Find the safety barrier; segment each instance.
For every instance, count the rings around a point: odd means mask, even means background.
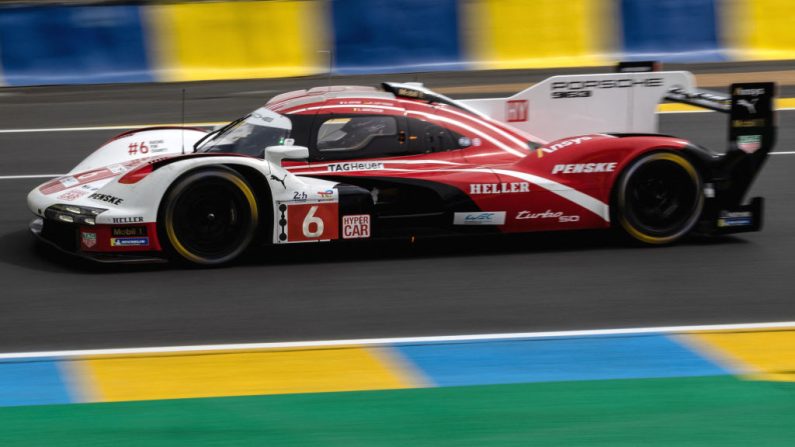
[[[288,0],[223,2],[81,5],[0,5],[0,82],[9,85],[174,81],[301,76],[328,71],[329,61],[335,74],[482,69],[539,68],[606,65],[621,59],[656,59],[675,62],[700,62],[730,60],[795,59],[795,11],[790,0],[435,0]]]
[[[145,32],[140,8],[136,6],[119,5],[113,6],[78,7],[64,6],[42,6],[0,7],[0,55],[3,77],[8,84],[15,85],[124,82],[143,82],[155,80],[145,47]]]

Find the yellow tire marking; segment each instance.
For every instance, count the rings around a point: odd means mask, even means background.
[[[634,227],[625,217],[622,212],[619,217],[619,221],[622,227],[633,237],[643,242],[650,244],[663,244],[672,241],[674,237],[657,237],[646,234]],[[692,179],[698,183],[698,174],[692,164],[680,155],[669,152],[659,152],[645,159],[650,161],[661,160],[671,161],[686,170]],[[621,191],[619,197],[619,210],[625,206],[625,191]],[[703,196],[699,191],[699,198],[703,203]]]
[[[165,218],[165,223],[166,231],[169,241],[177,252],[186,259],[196,263],[206,263],[207,259],[196,255],[185,248],[178,238],[174,230],[173,219],[173,209],[168,208]],[[244,195],[250,207],[251,213],[251,218],[255,225],[258,221],[258,207],[253,193],[245,182],[233,175],[224,175],[224,178],[235,184]]]

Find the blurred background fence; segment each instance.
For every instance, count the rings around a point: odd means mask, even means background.
[[[0,2],[0,83],[7,85],[175,81],[301,76],[332,71],[338,74],[479,69],[541,68],[606,65],[622,59],[655,59],[672,62],[696,62],[795,59],[795,3],[791,0],[276,0],[264,1],[194,2]]]

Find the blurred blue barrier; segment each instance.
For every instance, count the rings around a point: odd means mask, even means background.
[[[676,62],[706,62],[719,61],[724,59],[719,43],[715,0],[621,0],[621,20],[623,35],[623,52],[630,59],[649,59]]]
[[[335,71],[339,73],[358,73],[447,70],[467,68],[462,60],[462,51],[460,47],[458,7],[457,0],[347,0],[331,2],[334,33]]]
[[[139,6],[118,5],[114,6],[42,6],[6,7],[0,8],[0,56],[4,80],[11,85],[131,82],[146,82],[154,80],[148,61]]]
[[[122,4],[58,6],[16,6],[0,4],[0,84],[20,85],[225,79],[306,75],[325,71],[324,57],[317,50],[334,50],[333,72],[341,74],[456,70],[476,68],[505,69],[608,65],[620,59],[652,59],[670,62],[708,62],[724,60],[795,59],[795,11],[790,0],[525,0],[281,0],[254,2],[149,3],[139,6]],[[223,57],[209,57],[215,47],[223,49]]]

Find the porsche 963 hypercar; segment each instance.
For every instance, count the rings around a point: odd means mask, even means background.
[[[330,86],[290,92],[273,97],[262,107],[216,130],[164,127],[133,130],[111,139],[69,172],[34,189],[27,198],[35,218],[30,229],[43,240],[68,252],[103,262],[179,260],[202,265],[227,264],[251,246],[435,235],[462,235],[615,228],[646,244],[670,244],[693,232],[716,234],[759,230],[762,222],[762,198],[743,198],[774,143],[773,83],[733,84],[728,95],[697,90],[690,72],[653,72],[554,76],[508,98],[454,100],[414,83],[385,83],[378,87]],[[665,101],[677,101],[726,113],[729,117],[729,146],[717,153],[681,138],[657,134],[657,105]]]

